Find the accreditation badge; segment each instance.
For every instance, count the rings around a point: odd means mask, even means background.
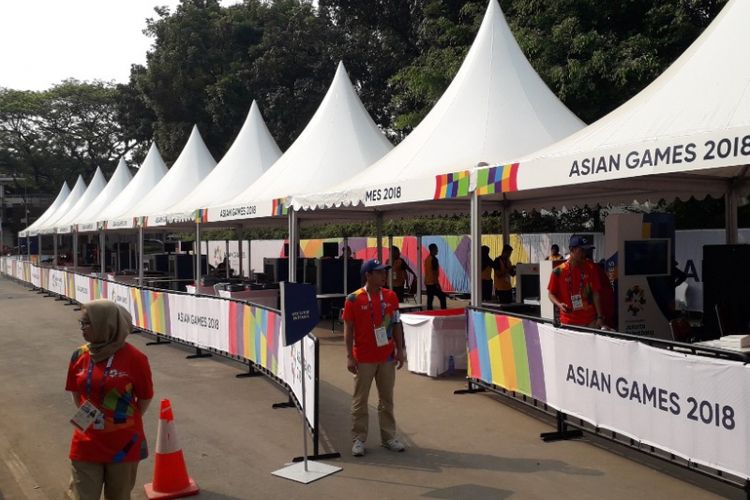
[[[80,430],[84,432],[93,424],[97,422],[103,422],[103,413],[92,403],[88,400],[85,400],[77,410],[73,417],[69,421]]]
[[[582,295],[578,294],[571,295],[572,308],[575,311],[583,309],[583,302]]]
[[[377,346],[380,347],[386,346],[390,342],[387,336],[386,327],[380,327],[375,329],[375,337]]]

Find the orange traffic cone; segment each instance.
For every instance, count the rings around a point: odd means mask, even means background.
[[[163,399],[161,403],[160,418],[157,436],[153,482],[144,486],[146,494],[149,499],[171,499],[195,495],[199,494],[200,489],[193,479],[188,476],[187,470],[182,451],[178,443],[171,404],[168,399]]]

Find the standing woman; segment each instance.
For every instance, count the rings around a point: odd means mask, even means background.
[[[490,255],[490,247],[485,245],[481,246],[481,273],[482,295],[482,302],[488,302],[492,300],[493,290],[493,282],[492,275],[494,266],[494,262]]]
[[[72,462],[72,474],[68,498],[84,500],[100,498],[103,489],[106,500],[130,499],[130,493],[135,484],[138,462],[148,456],[148,450],[141,418],[153,396],[152,376],[147,357],[137,349],[125,341],[132,328],[131,314],[122,307],[109,300],[96,300],[83,305],[80,321],[83,336],[87,343],[74,352],[68,370],[66,390],[70,391],[78,410],[71,420],[75,428],[69,455]]]

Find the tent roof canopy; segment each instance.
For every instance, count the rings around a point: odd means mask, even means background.
[[[52,216],[54,213],[70,194],[70,188],[65,180],[58,194],[52,203],[39,217],[36,221],[23,230],[19,232],[19,236],[21,237],[32,236],[28,233],[33,231],[42,226],[48,218]]]
[[[207,208],[205,219],[209,222],[233,220],[284,214],[285,210],[283,198],[311,189],[321,189],[335,184],[356,174],[386,154],[392,147],[370,116],[359,99],[346,73],[344,64],[340,62],[328,91],[307,126],[286,152],[256,181],[244,191],[225,204]]]
[[[290,204],[297,210],[351,205],[379,206],[417,202],[468,195],[469,173],[479,162],[491,163],[529,153],[569,135],[585,125],[562,104],[533,69],[516,42],[496,0],[490,0],[485,16],[474,41],[461,67],[449,87],[422,122],[391,152],[358,175],[322,193],[305,190],[307,194],[293,197]]]
[[[273,164],[281,157],[281,152],[269,131],[262,117],[256,101],[253,101],[247,117],[235,140],[222,159],[200,184],[181,200],[167,210],[167,214],[179,214],[192,220],[192,212],[204,207],[217,205],[228,201],[249,187]]]
[[[85,211],[96,199],[106,186],[107,182],[100,168],[98,166],[86,190],[79,200],[55,225],[51,230],[58,233],[69,233],[73,224],[77,221],[81,213]]]
[[[83,195],[87,188],[86,184],[81,175],[79,175],[73,188],[65,200],[49,218],[43,223],[30,233],[33,236],[37,234],[47,234],[51,233],[57,222],[65,216],[78,202]]]
[[[75,220],[78,232],[97,231],[96,218],[99,213],[113,202],[116,198],[125,188],[131,180],[132,176],[124,159],[121,158],[115,171],[106,186],[96,198],[96,199],[87,206]]]
[[[107,229],[128,228],[134,227],[132,217],[118,217],[129,212],[144,196],[144,194],[149,193],[167,173],[167,169],[155,143],[152,143],[147,155],[136,174],[131,181],[113,201],[96,216],[97,222],[105,222]]]
[[[632,99],[588,127],[555,144],[525,156],[507,156],[512,162],[503,165],[477,170],[473,180],[479,194],[494,199],[507,199],[515,205],[538,206],[544,200],[567,200],[571,203],[596,202],[628,202],[636,200],[713,195],[723,195],[731,185],[747,192],[747,166],[750,162],[750,59],[738,48],[750,46],[750,31],[746,28],[750,15],[750,1],[731,0],[710,26],[660,77]]]

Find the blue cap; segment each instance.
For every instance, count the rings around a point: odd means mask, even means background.
[[[592,240],[590,237],[581,235],[573,235],[570,239],[569,244],[569,248],[580,247],[586,249],[595,248]]]
[[[385,270],[390,269],[391,266],[387,266],[383,264],[377,259],[371,259],[366,261],[362,264],[360,272],[363,277],[366,273],[381,270]]]

